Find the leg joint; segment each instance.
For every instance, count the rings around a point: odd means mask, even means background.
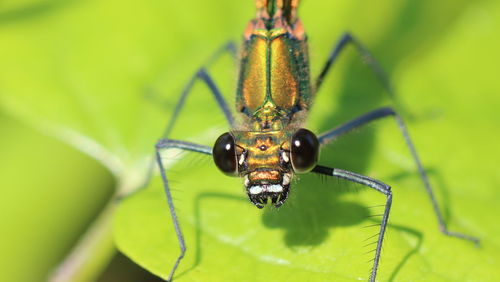
[[[196,77],[203,79],[204,78],[207,76],[207,71],[205,67],[202,67],[198,69],[196,73]]]
[[[376,111],[380,111],[379,112],[384,114],[385,115],[399,116],[395,110],[391,107],[383,107],[379,109]]]
[[[164,149],[164,148],[168,147],[169,143],[169,140],[167,139],[160,139],[160,141],[159,139],[155,145],[156,150],[159,151],[160,149]]]
[[[379,185],[378,186],[376,189],[382,193],[387,196],[388,200],[390,198],[392,198],[392,193],[391,186],[388,185],[384,183],[377,181]]]
[[[340,41],[342,42],[346,42],[354,40],[353,39],[353,37],[351,33],[349,32],[344,32],[342,36]]]
[[[392,198],[393,194],[390,186],[388,186],[385,195],[386,193],[386,195],[388,199],[388,201],[392,201]]]

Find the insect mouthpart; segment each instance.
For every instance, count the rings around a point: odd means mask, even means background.
[[[288,196],[290,185],[291,173],[284,173],[277,183],[277,180],[271,181],[267,179],[259,179],[252,181],[250,180],[249,175],[252,176],[252,173],[245,176],[245,187],[250,200],[255,206],[261,209],[268,203],[268,201],[276,207],[280,207],[284,203]],[[273,171],[272,174],[277,174],[277,171]]]

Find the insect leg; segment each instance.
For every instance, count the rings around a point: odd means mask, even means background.
[[[168,139],[161,139],[156,145],[156,159],[159,167],[168,204],[174,227],[178,240],[181,251],[170,273],[167,281],[172,281],[174,273],[183,257],[184,257],[186,251],[186,247],[183,234],[176,214],[172,197],[167,178],[164,165],[161,156],[161,151],[164,150],[174,148],[190,151],[211,155],[211,149],[210,147],[183,141]]]
[[[370,281],[375,281],[378,266],[380,258],[381,249],[386,229],[392,201],[392,194],[390,186],[384,183],[374,179],[352,172],[334,168],[330,168],[318,165],[311,172],[330,176],[334,176],[340,178],[345,179],[352,182],[358,183],[376,190],[386,196],[386,201],[385,208],[381,223],[379,235],[377,241],[377,245],[375,251],[375,255],[373,265],[370,276]]]
[[[207,68],[219,58],[223,53],[228,52],[234,57],[236,57],[236,48],[233,42],[228,42],[218,49],[197,72],[193,75],[184,88],[171,116],[160,138],[168,138],[184,105],[188,95],[192,92],[191,90],[197,80],[199,79],[207,85],[211,92],[217,104],[222,111],[227,121],[231,127],[234,125],[234,118],[223,96],[207,71]],[[144,180],[144,182],[139,189],[133,192],[134,193],[148,186],[151,179],[154,165],[154,161],[151,161],[147,170],[147,174]],[[119,197],[121,198],[129,196],[131,194],[127,194]]]
[[[323,67],[322,70],[316,80],[315,85],[315,92],[317,92],[321,86],[326,75],[327,75],[338,56],[345,47],[352,43],[361,56],[365,63],[367,63],[391,98],[394,102],[398,102],[393,88],[388,77],[380,65],[374,57],[354,36],[349,33],[344,33],[339,40],[335,45],[332,50],[327,61]]]
[[[225,99],[207,71],[208,66],[211,64],[223,54],[224,52],[229,51],[234,55],[235,51],[235,45],[231,42],[226,44],[212,56],[205,65],[199,68],[184,88],[166,127],[162,137],[167,138],[172,130],[179,115],[185,103],[187,96],[192,92],[191,90],[197,80],[199,79],[206,84],[213,96],[217,104],[222,111],[226,119],[230,126],[234,126],[234,119]]]
[[[352,130],[363,126],[373,121],[386,117],[392,116],[396,121],[405,141],[419,172],[421,180],[423,181],[426,191],[429,197],[438,220],[440,231],[446,235],[471,241],[478,245],[479,239],[475,237],[456,232],[449,231],[446,226],[440,209],[427,175],[419,158],[414,145],[408,133],[407,128],[399,114],[390,107],[384,107],[372,111],[324,133],[319,135],[318,139],[321,145],[327,144],[339,137]]]

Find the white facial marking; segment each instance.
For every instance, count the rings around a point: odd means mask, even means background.
[[[248,186],[250,182],[248,176],[249,175],[245,175],[244,182],[245,187],[249,187]]]
[[[252,194],[260,194],[263,190],[261,186],[252,186],[249,191],[251,195]]]
[[[245,158],[244,154],[241,154],[238,162],[240,166],[241,165],[244,163]]]
[[[289,158],[286,152],[282,152],[282,157],[285,163],[286,161],[288,163],[289,162]]]
[[[283,180],[282,185],[288,185],[290,182],[290,174],[287,174],[287,173],[283,175]]]
[[[280,185],[276,185],[277,184],[273,185],[269,185],[267,188],[267,191],[270,192],[281,192],[283,191],[283,187]]]
[[[281,185],[276,184],[272,185],[267,185],[261,186],[259,185],[250,187],[249,192],[249,193],[254,195],[259,194],[265,192],[277,193],[283,191],[283,186]]]

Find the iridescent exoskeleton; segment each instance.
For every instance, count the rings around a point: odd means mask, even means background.
[[[447,235],[478,242],[475,237],[448,231],[424,169],[419,159],[402,119],[392,107],[383,107],[367,113],[317,136],[312,132],[303,128],[308,112],[311,108],[314,96],[319,90],[324,78],[339,54],[349,44],[354,45],[390,95],[395,97],[387,77],[371,54],[351,34],[345,33],[334,47],[320,74],[314,82],[310,81],[309,61],[306,34],[297,13],[298,0],[256,0],[257,14],[249,23],[244,33],[243,45],[241,49],[239,77],[236,94],[236,111],[238,122],[233,118],[233,114],[213,81],[202,66],[184,90],[167,128],[167,134],[174,123],[195,80],[199,79],[207,84],[231,127],[230,131],[222,134],[215,142],[213,148],[188,142],[163,138],[157,144],[157,157],[172,218],[179,242],[181,252],[170,273],[169,280],[172,280],[174,273],[186,250],[183,235],[179,225],[160,151],[169,148],[175,148],[212,155],[216,166],[225,174],[243,178],[246,192],[251,202],[260,209],[269,202],[276,207],[282,206],[293,189],[289,184],[296,173],[314,173],[340,178],[369,187],[385,195],[386,201],[378,235],[372,268],[369,281],[375,280],[392,200],[392,192],[390,186],[375,179],[345,170],[318,165],[320,147],[354,129],[385,117],[393,117],[397,123],[417,167],[436,214],[441,231]],[[227,44],[225,50],[233,50],[234,44]]]
[[[214,146],[214,158],[217,165],[221,159],[235,157],[232,152],[226,156],[219,148],[229,144],[235,148],[236,166],[227,171],[222,164],[218,166],[225,172],[243,177],[248,196],[257,207],[262,208],[268,199],[277,207],[283,204],[289,193],[290,182],[294,172],[308,172],[313,168],[318,158],[319,142],[313,133],[305,129],[299,130],[302,126],[312,101],[312,92],[309,75],[309,66],[306,37],[301,22],[296,16],[296,2],[274,2],[259,1],[256,18],[249,23],[245,31],[240,64],[240,71],[236,96],[236,109],[241,117],[241,123],[229,133],[221,137]]]

